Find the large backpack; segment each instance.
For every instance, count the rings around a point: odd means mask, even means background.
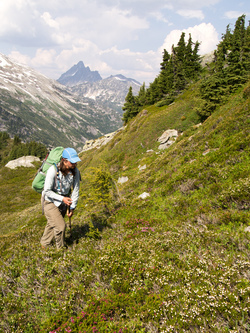
[[[41,193],[42,193],[44,186],[45,179],[47,171],[51,166],[51,165],[55,165],[55,167],[58,173],[58,171],[57,164],[60,162],[64,148],[62,147],[57,147],[53,149],[49,152],[49,153],[44,160],[35,177],[32,183],[32,187],[36,192]]]

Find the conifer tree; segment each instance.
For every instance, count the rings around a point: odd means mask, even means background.
[[[136,103],[139,107],[145,105],[146,101],[146,94],[145,81],[142,86],[140,88],[138,95],[136,99]]]
[[[209,76],[204,79],[200,89],[201,96],[204,101],[202,104],[202,108],[197,108],[197,112],[201,118],[201,120],[205,120],[215,110],[217,106],[225,101],[229,93],[235,91],[242,83],[246,81],[249,75],[249,51],[250,47],[249,32],[249,26],[245,30],[245,15],[241,15],[236,22],[234,32],[232,32],[227,25],[226,33],[222,36],[222,40],[219,44],[214,54],[215,55],[214,62],[214,72]]]
[[[158,84],[159,79],[157,76],[154,81],[151,83],[150,83],[149,87],[146,92],[146,99],[150,105],[154,104],[156,102],[160,99],[159,87]]]
[[[172,46],[172,51],[170,55],[164,48],[163,55],[163,59],[160,65],[160,73],[149,86],[145,91],[145,85],[143,85],[140,90],[138,96],[134,97],[132,93],[132,87],[129,91],[126,97],[123,109],[125,112],[123,116],[123,119],[126,124],[129,119],[134,117],[146,103],[150,105],[154,104],[160,101],[159,105],[166,105],[172,102],[178,94],[182,91],[191,80],[197,79],[202,69],[200,57],[198,54],[199,46],[200,45],[198,41],[194,44],[190,33],[187,46],[185,42],[185,33],[183,32],[180,37],[180,39],[176,47]]]
[[[172,89],[173,85],[173,77],[174,79],[173,72],[173,67],[172,58],[168,52],[164,49],[163,57],[163,61],[161,64],[161,71],[159,75],[158,81],[159,93],[160,93],[159,97],[160,99],[165,97]]]
[[[250,55],[249,57],[250,51],[250,26],[249,24],[245,32],[243,47],[242,62],[247,75],[249,75],[250,69]]]
[[[197,40],[196,43],[195,42],[194,47],[192,55],[192,72],[190,72],[190,77],[196,79],[198,78],[200,73],[201,73],[202,69],[201,61],[201,57],[198,53],[200,44]],[[191,39],[191,34],[190,37]]]
[[[246,38],[245,19],[245,15],[241,15],[237,20],[235,24],[235,28],[232,37],[232,41],[230,47],[230,52],[228,56],[227,61],[228,66],[225,72],[227,79],[227,84],[230,86],[231,90],[235,89],[240,84],[245,81],[245,76],[246,72],[244,66],[243,60],[245,60],[245,56],[244,52],[246,48],[245,43],[247,42]],[[249,53],[248,56],[249,58]]]
[[[21,140],[18,135],[15,135],[14,138],[13,145],[15,146],[21,144]]]
[[[188,42],[186,46],[185,53],[185,76],[190,79],[194,77],[195,73],[194,75],[193,59],[194,61],[192,46],[193,43],[192,42],[191,34],[189,34],[189,37]]]
[[[125,111],[123,115],[123,120],[125,124],[137,114],[138,112],[135,102],[135,98],[132,91],[132,87],[130,86],[127,96],[126,96],[124,105],[122,109]]]
[[[175,70],[174,79],[174,89],[177,93],[183,90],[186,84],[185,73],[185,53],[186,49],[185,40],[185,33],[183,32],[178,43],[176,48],[173,47],[173,52],[175,56],[174,59],[174,66]]]

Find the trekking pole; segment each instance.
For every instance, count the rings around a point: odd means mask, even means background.
[[[71,216],[69,216],[69,222],[70,234],[71,236]],[[68,215],[70,212],[70,208],[68,205]]]

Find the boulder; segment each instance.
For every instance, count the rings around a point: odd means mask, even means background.
[[[98,149],[105,145],[111,140],[113,139],[115,135],[124,129],[126,127],[122,127],[114,132],[106,134],[101,137],[98,138],[94,140],[90,140],[86,141],[84,146],[82,152],[86,151],[90,149],[96,148]]]
[[[143,199],[145,199],[150,196],[150,194],[146,192],[143,192],[142,194],[138,196],[138,198]]]
[[[40,161],[41,160],[37,157],[33,156],[24,156],[19,158],[8,162],[8,163],[4,166],[11,169],[14,169],[18,167],[34,167],[34,165],[32,163],[36,161]]]
[[[147,166],[145,165],[141,166],[140,164],[138,167],[139,171],[145,170]]]
[[[250,226],[246,227],[245,230],[244,228],[245,232],[250,232]]]
[[[118,178],[118,183],[121,184],[122,184],[128,181],[128,177],[127,176],[123,176]]]
[[[178,136],[178,131],[174,129],[170,129],[168,130],[167,130],[158,138],[158,142],[160,142],[159,149],[165,149],[167,148],[176,141],[176,139]]]

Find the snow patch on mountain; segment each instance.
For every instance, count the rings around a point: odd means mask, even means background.
[[[11,64],[4,58],[2,54],[0,54],[0,67],[9,67],[7,66],[11,67]]]
[[[1,102],[0,115],[0,130],[8,132],[10,136],[18,135],[23,141],[32,140],[38,141],[53,146],[61,144],[66,145],[71,144],[77,148],[81,147],[87,139],[91,139],[97,137],[115,130],[122,125],[122,118],[120,113],[115,109],[106,104],[100,103],[96,103],[94,99],[87,98],[73,92],[67,87],[54,80],[48,78],[25,65],[20,64],[8,57],[0,53],[0,98]],[[92,92],[92,97],[98,98],[99,93]]]
[[[80,96],[91,99],[99,103],[112,103],[113,107],[119,109],[122,115],[122,107],[124,104],[126,96],[128,93],[130,86],[132,87],[133,94],[137,95],[141,86],[141,84],[135,80],[126,78],[125,76],[119,74],[94,82],[87,82],[73,86],[69,89]]]

